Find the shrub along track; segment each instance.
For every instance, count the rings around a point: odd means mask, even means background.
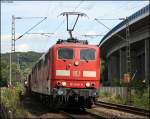
[[[11,114],[10,114],[8,109],[1,103],[0,108],[0,118],[3,119],[10,118],[11,116]]]

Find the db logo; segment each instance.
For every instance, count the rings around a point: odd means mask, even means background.
[[[79,77],[80,75],[80,71],[73,71],[73,76],[75,77]]]

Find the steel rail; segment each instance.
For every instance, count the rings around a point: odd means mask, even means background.
[[[100,101],[99,101],[95,103],[97,106],[101,106],[107,108],[109,108],[122,111],[134,114],[144,116],[148,116],[149,118],[150,114],[150,110],[147,110],[135,107],[134,106],[124,105],[111,103]]]
[[[92,119],[106,119],[104,117],[97,115],[93,113],[91,113],[87,111],[85,111],[85,114],[82,114],[78,113],[80,114],[76,113],[77,114],[66,112],[68,111],[58,111],[61,113],[67,116],[71,119],[81,119],[85,118]]]

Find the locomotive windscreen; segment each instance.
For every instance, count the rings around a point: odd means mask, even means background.
[[[61,59],[73,59],[73,49],[71,48],[59,48],[58,51],[58,58]]]
[[[80,52],[80,59],[83,60],[95,60],[95,50],[93,49],[81,49]]]

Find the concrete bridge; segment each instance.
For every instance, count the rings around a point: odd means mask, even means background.
[[[131,71],[132,75],[135,74],[135,79],[139,80],[146,81],[150,80],[150,62],[149,64],[150,57],[149,59],[150,51],[150,32],[149,28],[150,28],[149,24],[150,16],[149,12],[150,8],[150,5],[146,6],[135,13],[128,17],[129,22],[130,34],[130,38],[131,66]],[[127,42],[116,35],[117,34],[121,35],[122,37],[126,38],[126,23],[127,22],[123,21],[116,26],[111,30],[104,36],[100,45],[101,51],[101,57],[105,59],[106,63],[106,67],[105,72],[106,74],[104,78],[105,82],[107,82],[110,86],[113,79],[117,80],[121,80],[123,79],[123,75],[127,72],[126,58],[126,48]]]

